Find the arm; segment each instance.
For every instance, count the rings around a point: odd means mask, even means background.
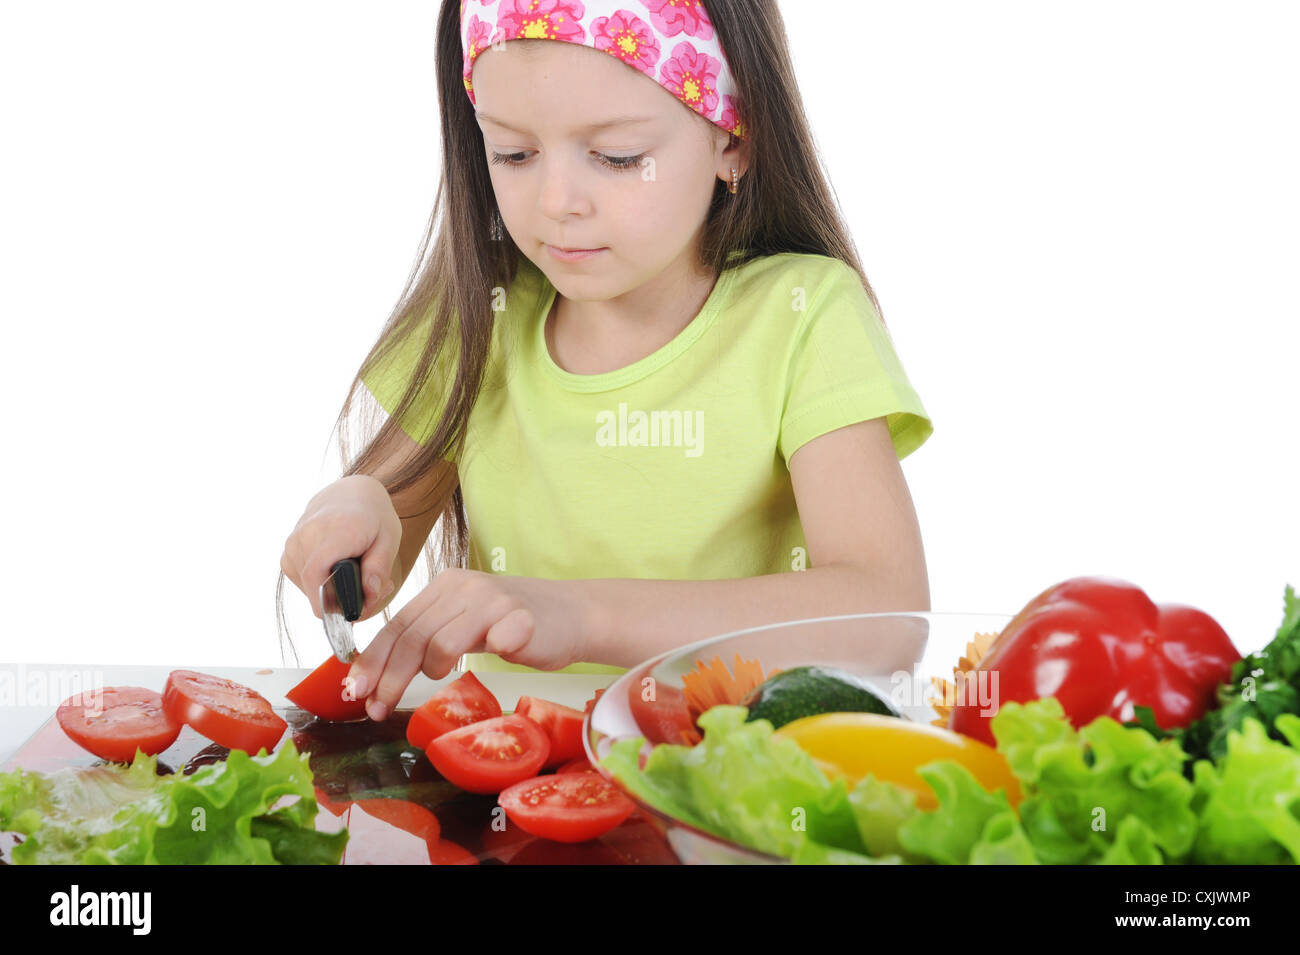
[[[809,617],[888,611],[930,611],[929,586],[918,521],[884,418],[876,418],[832,431],[804,444],[790,458],[789,467],[812,566],[808,570],[728,580],[692,581],[605,579],[571,581],[589,610],[585,660],[628,667],[675,647],[734,630]]]
[[[452,461],[440,460],[413,485],[390,497],[401,522],[401,541],[391,569],[392,591],[375,606],[367,607],[361,619],[367,619],[379,614],[395,597],[418,560],[421,552],[445,506],[458,485],[458,472]],[[420,451],[420,446],[400,429],[395,429],[393,441],[381,449],[381,461],[369,476],[382,483],[396,472],[401,462]]]

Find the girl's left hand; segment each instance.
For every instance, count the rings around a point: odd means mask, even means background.
[[[353,699],[368,696],[367,713],[374,720],[386,719],[418,671],[438,680],[448,674],[463,653],[492,652],[511,662],[551,671],[582,660],[587,609],[570,581],[500,575],[452,567],[443,571],[384,626],[354,662],[349,674]]]

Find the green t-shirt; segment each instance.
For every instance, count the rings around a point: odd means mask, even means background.
[[[672,341],[632,365],[597,375],[572,374],[554,363],[543,331],[556,291],[540,269],[524,257],[495,320],[487,373],[468,423],[465,450],[457,463],[470,533],[468,567],[479,571],[544,578],[728,579],[805,569],[807,553],[787,463],[799,446],[834,429],[885,416],[899,460],[924,444],[933,426],[904,371],[889,335],[855,271],[837,258],[784,252],[723,270],[700,313]],[[431,438],[454,367],[455,346],[443,354],[420,407],[403,419],[403,429],[421,445]],[[412,337],[395,360],[363,381],[386,412],[396,407],[420,344]],[[486,653],[466,655],[470,669],[538,672]],[[579,662],[558,672],[623,673],[623,667]]]

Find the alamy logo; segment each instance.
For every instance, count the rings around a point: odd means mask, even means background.
[[[78,884],[72,884],[69,892],[56,892],[51,897],[50,924],[57,926],[131,926],[134,935],[148,935],[151,927],[151,895],[150,891],[80,892]]]
[[[684,447],[687,457],[697,457],[702,454],[703,428],[703,411],[628,410],[626,402],[620,402],[617,411],[601,410],[596,413],[596,441],[598,446]]]

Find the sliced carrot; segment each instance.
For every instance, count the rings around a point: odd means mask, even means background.
[[[752,690],[778,671],[773,669],[766,678],[758,660],[745,661],[736,653],[733,674],[719,656],[715,656],[707,665],[701,660],[696,659],[696,669],[683,675],[687,707],[693,724],[701,714],[715,705],[737,705]]]

